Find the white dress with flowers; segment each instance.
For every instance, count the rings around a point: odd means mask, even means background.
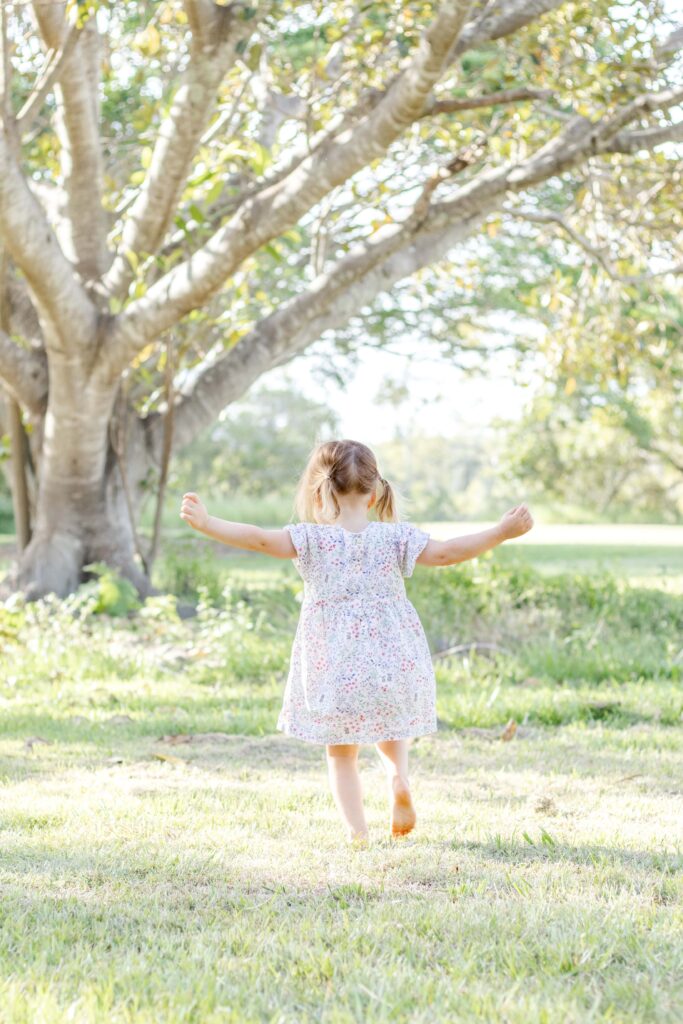
[[[277,725],[278,730],[308,742],[324,744],[367,743],[425,735],[436,731],[435,680],[429,648],[419,616],[406,594],[403,578],[411,576],[417,558],[429,540],[429,534],[410,524],[371,522],[362,532],[351,532],[340,526],[302,523],[287,526],[298,555],[293,561],[304,581],[304,594],[282,706]]]

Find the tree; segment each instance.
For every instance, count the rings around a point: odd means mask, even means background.
[[[674,65],[681,32],[668,36],[660,3],[637,3],[637,18],[625,21],[610,2],[587,5],[550,0],[513,0],[346,4],[216,4],[208,0],[112,4],[37,1],[3,6],[3,74],[0,146],[0,237],[8,266],[3,286],[8,318],[0,334],[0,378],[30,425],[29,472],[35,473],[33,531],[10,582],[32,595],[73,590],[91,560],[118,566],[145,593],[150,584],[136,557],[135,521],[143,483],[167,464],[172,427],[175,448],[187,445],[268,368],[290,360],[327,332],[342,330],[400,282],[500,229],[514,196],[536,208],[550,185],[594,166],[617,183],[624,166],[649,169],[656,148],[662,179],[675,159],[666,144],[683,138],[683,121],[671,116],[683,98]],[[36,71],[38,39],[44,56]]]
[[[602,303],[565,303],[543,343],[546,365],[546,377],[529,402],[521,421],[509,432],[507,462],[514,475],[539,492],[571,503],[594,507],[602,515],[615,508],[626,513],[678,521],[683,513],[683,348],[680,343],[683,309],[678,296],[651,285],[645,294],[630,281],[624,293],[610,277]]]

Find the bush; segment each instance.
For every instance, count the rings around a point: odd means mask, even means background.
[[[476,641],[496,644],[522,661],[529,675],[545,675],[556,679],[625,680],[641,676],[681,678],[680,644],[674,641],[683,634],[683,598],[649,589],[631,587],[608,574],[598,577],[569,573],[549,576],[524,565],[506,565],[485,557],[436,571],[418,566],[407,584],[409,595],[418,610],[433,652]]]
[[[201,594],[214,604],[220,603],[226,576],[226,568],[206,545],[191,536],[166,545],[153,571],[153,582],[160,590],[171,593],[182,600],[196,602]]]

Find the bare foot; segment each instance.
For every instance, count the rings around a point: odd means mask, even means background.
[[[351,847],[355,849],[364,849],[368,847],[369,843],[369,837],[367,831],[365,832],[360,832],[349,834],[348,838],[348,842]]]
[[[416,822],[416,815],[409,788],[406,782],[399,777],[394,777],[392,781],[393,801],[391,816],[391,832],[393,836],[400,836],[405,835],[412,831]]]

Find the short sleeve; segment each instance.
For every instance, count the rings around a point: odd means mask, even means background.
[[[294,524],[287,524],[285,527],[290,534],[291,539],[297,553],[295,561],[301,575],[305,577],[306,571],[309,567],[311,558],[309,534],[306,523],[298,523]]]
[[[413,573],[416,561],[430,539],[430,534],[409,523],[399,523],[397,529],[397,539],[398,561],[403,577],[410,577]]]

